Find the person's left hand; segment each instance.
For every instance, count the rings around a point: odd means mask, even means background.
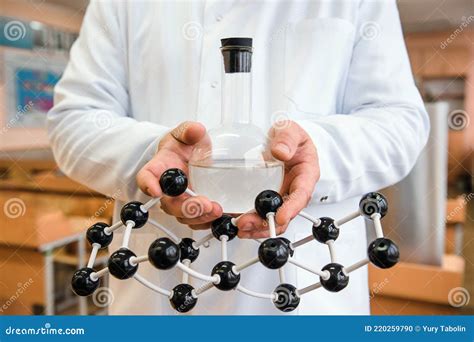
[[[270,129],[269,133],[271,153],[275,158],[284,162],[285,172],[283,184],[280,192],[283,196],[284,200],[284,204],[278,209],[276,216],[276,229],[277,235],[284,233],[290,221],[303,209],[307,206],[310,200],[317,181],[319,180],[320,172],[317,150],[310,137],[303,128],[293,121],[279,122]],[[242,215],[237,222],[240,238],[264,238],[269,237],[269,232],[267,222],[254,213]]]

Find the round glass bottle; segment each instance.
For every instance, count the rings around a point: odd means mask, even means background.
[[[279,191],[282,184],[284,172],[283,163],[273,158],[268,147],[268,138],[260,128],[252,124],[252,102],[251,93],[252,77],[251,73],[252,59],[252,38],[227,38],[221,40],[222,45],[221,50],[223,56],[224,66],[222,74],[222,101],[221,124],[217,127],[210,129],[205,139],[196,146],[191,157],[189,165],[191,186],[197,193],[205,196],[218,203],[222,206],[225,213],[236,214],[245,212],[253,208],[256,196],[262,191],[268,189]]]

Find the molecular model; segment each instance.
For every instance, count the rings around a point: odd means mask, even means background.
[[[237,236],[238,230],[236,223],[239,218],[224,215],[211,223],[211,233],[196,242],[190,238],[181,239],[157,222],[149,218],[148,210],[159,202],[161,198],[154,198],[144,204],[134,201],[128,203],[121,209],[121,221],[110,225],[103,223],[96,223],[87,230],[87,239],[92,246],[92,250],[87,267],[77,270],[72,277],[72,288],[78,296],[90,296],[99,286],[100,278],[108,273],[119,279],[133,278],[154,291],[168,297],[172,307],[179,312],[188,312],[196,305],[199,298],[206,291],[214,287],[222,291],[236,290],[251,296],[271,300],[276,308],[284,312],[290,312],[298,307],[302,295],[321,287],[332,292],[342,291],[349,283],[349,273],[371,262],[379,268],[388,268],[393,266],[399,261],[399,249],[395,243],[384,237],[380,219],[386,215],[388,207],[386,198],[378,192],[371,192],[363,196],[360,201],[358,210],[338,220],[327,217],[315,218],[301,211],[298,215],[312,222],[312,234],[296,242],[291,242],[285,238],[276,236],[275,227],[275,213],[283,203],[282,197],[276,191],[266,190],[256,196],[254,212],[267,221],[270,237],[260,242],[257,256],[237,266],[227,258],[227,244]],[[339,235],[339,226],[361,215],[373,221],[377,238],[368,245],[368,257],[347,267],[336,262],[335,243]],[[280,283],[271,294],[252,291],[241,284],[241,271],[259,262],[269,269],[280,270]],[[148,261],[159,270],[167,270],[177,267],[183,271],[183,281],[170,291],[159,287],[137,274],[139,264]],[[296,248],[314,239],[328,246],[331,262],[319,270],[292,258]],[[128,248],[131,232],[144,226],[148,222],[169,236],[158,238],[150,245],[147,255],[138,256]],[[198,272],[189,266],[199,257],[201,247],[214,238],[221,242],[222,261],[216,264],[209,275]],[[161,177],[159,183],[165,196],[178,196],[186,192],[193,197],[197,195],[188,188],[187,176],[180,169],[168,169]],[[319,276],[320,281],[312,285],[298,289],[294,286],[285,282],[283,268],[288,262]],[[105,248],[112,242],[114,230],[125,227],[121,248],[111,254],[106,268],[96,271],[93,267],[98,250]],[[188,283],[189,276],[202,280],[203,284],[196,289]]]

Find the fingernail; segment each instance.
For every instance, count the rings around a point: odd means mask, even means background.
[[[239,229],[242,231],[249,231],[253,229],[253,224],[252,224],[249,223],[245,225],[241,228]]]
[[[284,153],[286,154],[290,153],[290,149],[287,145],[283,143],[280,143],[276,145],[275,149],[279,150],[279,151]]]

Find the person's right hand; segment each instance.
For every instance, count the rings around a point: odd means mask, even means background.
[[[159,143],[157,152],[153,158],[139,171],[136,178],[139,188],[146,194],[153,197],[159,197],[163,195],[159,185],[159,180],[161,176],[167,169],[174,168],[179,168],[189,176],[188,163],[195,144],[206,138],[206,129],[202,124],[195,122],[183,122],[164,137]],[[161,200],[161,208],[170,215],[175,216],[180,223],[186,224],[193,229],[207,229],[210,227],[209,223],[222,215],[222,209],[218,203],[211,201],[203,196],[199,196],[191,197],[189,194],[185,193],[176,197],[163,196]]]

